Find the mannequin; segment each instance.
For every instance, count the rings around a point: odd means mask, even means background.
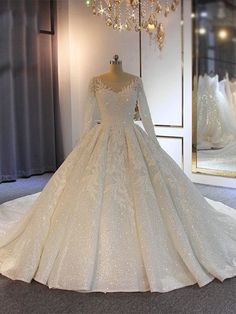
[[[113,91],[118,92],[124,87],[126,86],[135,79],[138,77],[136,76],[131,74],[123,71],[122,65],[122,61],[120,60],[118,55],[116,55],[112,58],[114,59],[110,61],[110,64],[109,71],[100,75],[99,76],[103,83],[112,89]]]

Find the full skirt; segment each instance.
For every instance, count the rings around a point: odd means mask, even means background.
[[[85,292],[100,291],[104,292],[125,291],[155,291],[164,292],[197,283],[201,287],[216,278],[222,281],[226,278],[236,276],[236,211],[224,204],[205,199],[177,165],[160,146],[158,142],[154,143],[148,135],[137,125],[122,128],[97,125],[82,137],[80,142],[53,176],[42,192],[24,197],[0,205],[0,273],[9,278],[29,282],[33,279],[50,287]]]

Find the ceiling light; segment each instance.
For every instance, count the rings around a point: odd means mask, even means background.
[[[228,31],[225,29],[221,29],[220,31],[219,29],[218,36],[219,38],[223,40],[227,39],[228,37]]]
[[[206,33],[206,28],[202,27],[200,28],[199,29],[199,34],[201,35],[205,35]]]
[[[86,0],[86,5],[91,7],[93,14],[104,17],[106,25],[113,28],[115,30],[122,30],[131,31],[133,28],[137,33],[142,30],[146,31],[150,38],[156,41],[160,50],[163,48],[165,39],[165,32],[164,21],[171,13],[175,11],[180,3],[180,0],[110,0]],[[142,16],[140,20],[139,14]]]
[[[200,17],[204,18],[208,17],[208,13],[205,11],[204,11],[200,13]]]

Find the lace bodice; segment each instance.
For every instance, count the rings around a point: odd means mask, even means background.
[[[142,80],[137,77],[119,91],[115,91],[104,83],[99,77],[95,77],[90,80],[88,95],[88,99],[85,110],[84,121],[84,126],[82,134],[83,135],[96,124],[95,119],[98,112],[100,117],[101,125],[109,127],[124,127],[133,126],[134,122],[133,118],[136,104],[138,104],[139,111],[142,122],[146,132],[156,142],[156,137],[151,117],[143,87]]]

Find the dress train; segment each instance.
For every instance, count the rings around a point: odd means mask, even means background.
[[[86,116],[85,131],[80,141],[40,194],[25,197],[8,202],[0,206],[0,273],[10,278],[29,282],[34,279],[50,287],[85,292],[100,291],[104,292],[125,291],[155,291],[164,292],[197,283],[201,287],[216,278],[222,280],[236,275],[236,217],[235,210],[221,203],[204,199],[197,189],[178,166],[159,145],[156,138],[141,79],[136,79],[118,93],[105,86],[98,78],[94,78],[90,85],[90,94]],[[145,131],[133,122],[133,114],[137,101]],[[94,126],[94,112],[97,105],[101,116],[101,124]]]

